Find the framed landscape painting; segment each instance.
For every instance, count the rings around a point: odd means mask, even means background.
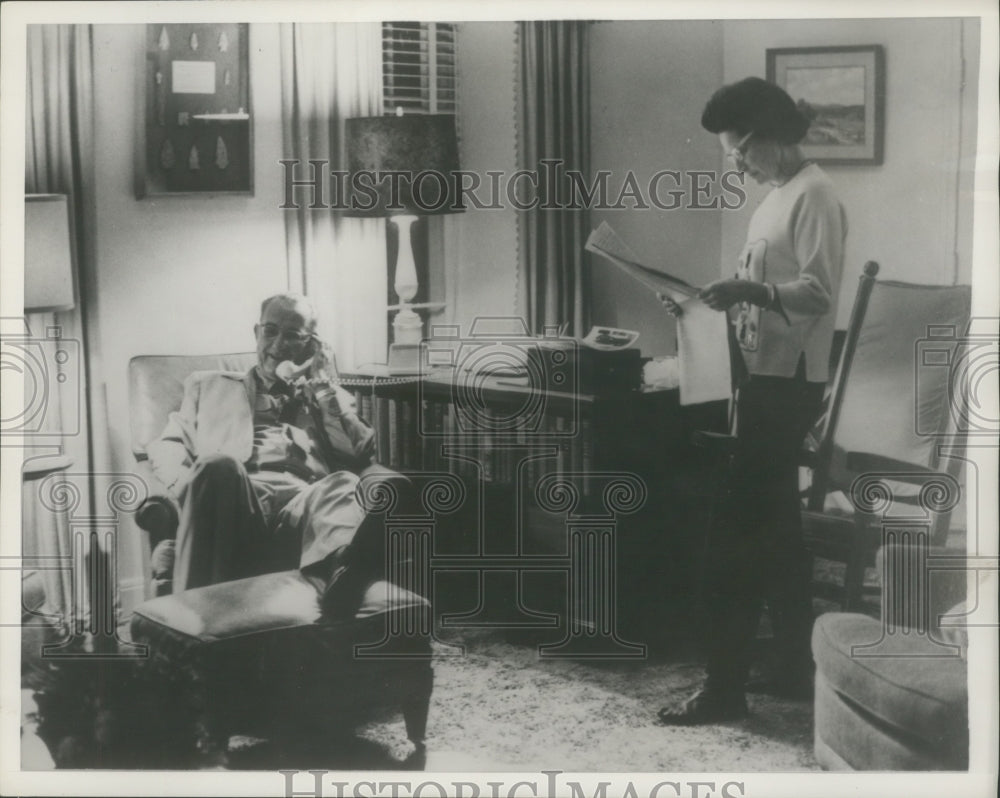
[[[766,50],[767,79],[786,90],[812,123],[801,144],[806,157],[825,164],[882,164],[885,93],[884,52],[881,45],[835,47],[777,48]]]

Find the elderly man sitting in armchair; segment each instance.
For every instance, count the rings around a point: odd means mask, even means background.
[[[147,447],[152,469],[179,502],[180,514],[173,574],[173,592],[295,567],[329,585],[344,568],[343,556],[365,516],[356,496],[359,471],[371,462],[375,450],[373,430],[356,414],[352,396],[331,381],[332,355],[316,336],[316,315],[305,297],[281,293],[264,300],[255,330],[258,363],[246,374],[200,371],[187,378],[181,408],[171,415],[161,435]],[[302,364],[312,358],[305,380],[290,379],[287,362]]]

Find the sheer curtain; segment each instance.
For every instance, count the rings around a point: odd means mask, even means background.
[[[289,289],[309,295],[321,318],[321,330],[333,347],[342,371],[364,363],[384,362],[387,348],[386,301],[387,293],[385,220],[345,218],[329,209],[309,209],[309,188],[299,193],[298,210],[285,210]],[[296,179],[310,179],[308,159],[329,161],[322,178],[326,180],[330,170],[346,170],[344,123],[350,117],[382,115],[382,48],[380,23],[324,24],[282,24],[281,35],[284,158],[298,161]],[[332,202],[327,182],[323,191],[326,203]]]
[[[49,432],[61,439],[63,452],[73,459],[71,471],[98,474],[110,472],[109,442],[97,326],[98,315],[94,248],[94,153],[92,33],[89,25],[32,25],[27,30],[25,193],[56,193],[68,195],[77,294],[75,308],[67,312],[28,314],[25,320],[34,340],[59,327],[62,338],[79,342],[79,362],[53,360],[59,378],[46,380],[49,391],[47,410],[43,417]],[[23,523],[24,556],[46,558],[71,556],[72,543],[65,516],[41,509],[34,501],[24,503]],[[72,576],[67,570],[44,570],[48,606],[64,615],[71,614],[80,619],[87,613],[81,584],[77,586],[77,603],[71,601]],[[99,506],[93,495],[94,478],[74,483],[83,490],[75,514],[90,517]],[[51,454],[55,446],[33,454]]]
[[[542,21],[518,23],[521,106],[519,110],[521,168],[544,174],[542,159],[557,159],[563,162],[562,170],[580,170],[589,184],[590,138],[589,23],[583,21]],[[540,207],[518,215],[521,222],[518,294],[519,310],[535,333],[546,327],[567,324],[571,335],[585,335],[589,309],[589,277],[586,272],[583,244],[589,232],[589,213],[584,209],[545,209]],[[559,197],[547,197],[544,176],[539,182],[540,206]]]

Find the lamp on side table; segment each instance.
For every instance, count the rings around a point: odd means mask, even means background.
[[[398,225],[399,234],[394,289],[399,299],[398,310],[393,321],[393,346],[418,345],[423,337],[423,324],[412,303],[419,289],[419,285],[411,239],[411,227],[420,215],[436,215],[464,212],[460,196],[456,191],[456,173],[459,167],[454,115],[416,114],[403,116],[400,109],[395,116],[354,118],[346,121],[348,165],[353,193],[349,200],[348,216],[386,218]]]

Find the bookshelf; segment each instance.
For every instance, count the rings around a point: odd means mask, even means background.
[[[485,377],[471,390],[455,383],[450,376],[374,378],[364,375],[344,374],[342,385],[354,394],[360,416],[376,428],[379,462],[401,471],[446,471],[500,485],[517,485],[530,493],[542,475],[552,472],[585,475],[593,471],[622,470],[648,475],[669,471],[681,462],[688,447],[688,433],[694,429],[726,429],[724,402],[681,408],[677,389],[660,389],[602,394],[585,394],[542,391],[496,377]],[[590,495],[592,486],[581,482],[584,495]]]

